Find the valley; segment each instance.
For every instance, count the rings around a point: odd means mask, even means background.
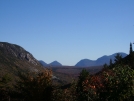
[[[59,97],[63,98],[68,98],[72,101],[76,101],[83,96],[81,93],[85,95],[88,93],[82,90],[89,90],[87,91],[94,90],[87,96],[89,96],[93,95],[92,99],[110,99],[106,97],[111,96],[112,97],[106,87],[109,89],[113,90],[113,92],[117,92],[119,90],[114,88],[114,87],[118,87],[121,91],[125,89],[127,94],[129,93],[127,89],[123,88],[120,88],[120,84],[124,83],[128,83],[127,85],[128,87],[130,83],[132,80],[128,78],[134,77],[133,73],[134,61],[133,63],[134,57],[134,53],[132,49],[132,44],[130,44],[130,54],[128,55],[124,53],[115,53],[109,56],[103,56],[94,61],[87,59],[83,59],[78,62],[75,66],[64,66],[60,63],[57,61],[53,61],[52,63],[48,64],[41,60],[39,61],[29,52],[25,50],[25,49],[18,45],[5,42],[0,42],[0,96],[1,94],[0,99],[4,99],[8,100],[9,98],[13,100],[11,101],[16,101],[15,98],[18,101],[25,99],[26,101],[29,100],[35,100],[43,101],[40,99],[48,99],[48,101],[59,101]],[[104,93],[105,88],[107,93],[108,94],[104,94],[105,96],[101,96],[95,94],[97,93],[99,94]],[[110,88],[109,82],[111,82],[113,88]],[[118,86],[118,84],[118,80],[120,80],[120,82]],[[116,80],[116,84],[115,85],[114,80]],[[130,95],[128,98],[127,97],[125,98],[130,99]],[[85,97],[81,99],[84,99],[88,97]],[[106,80],[108,79],[109,81]]]

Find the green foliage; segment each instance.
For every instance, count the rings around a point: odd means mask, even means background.
[[[81,75],[79,77],[77,88],[77,92],[78,96],[77,97],[79,101],[112,101],[134,101],[131,99],[134,99],[134,70],[129,67],[128,65],[124,65],[120,64],[121,65],[115,65],[111,68],[113,69],[108,69],[100,74],[98,75],[94,75],[89,77],[84,75],[84,77],[82,74],[85,74],[86,72],[81,73]],[[82,77],[82,78],[86,78],[85,79],[79,79]],[[80,82],[81,80],[81,83],[78,83]]]
[[[123,100],[132,101],[132,98],[134,98],[134,70],[133,70],[128,66],[119,65],[115,66],[112,70],[112,73],[111,74],[109,73],[104,73],[105,77],[105,92],[102,92],[101,95],[104,95],[100,97],[101,99],[111,101],[121,101]]]

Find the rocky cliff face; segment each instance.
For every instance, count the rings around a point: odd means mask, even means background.
[[[23,48],[17,45],[8,43],[6,42],[0,42],[0,71],[1,69],[0,73],[1,72],[5,74],[6,73],[10,73],[14,74],[18,72],[19,71],[28,71],[37,72],[43,70],[43,68],[39,62],[34,58],[32,54],[27,51]]]
[[[24,49],[21,47],[17,45],[4,42],[0,42],[0,49],[4,51],[2,52],[6,55],[10,55],[17,58],[22,60],[26,60],[31,63],[35,65],[39,65],[39,62],[34,58],[32,54],[28,52]]]

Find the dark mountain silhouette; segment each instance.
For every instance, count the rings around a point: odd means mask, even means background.
[[[109,64],[110,59],[112,59],[112,60],[114,64],[114,60],[117,53],[113,53],[115,54],[109,55],[110,56],[105,55],[101,57],[96,60],[83,59],[78,62],[75,66],[79,67],[83,67],[96,66],[104,65],[105,63],[108,64]],[[117,52],[121,55],[122,55],[123,58],[127,56],[127,54],[122,52]]]
[[[40,65],[47,66],[49,65],[42,60],[40,60],[38,61],[42,64]]]
[[[49,66],[62,66],[62,64],[57,61],[54,61],[50,63]]]

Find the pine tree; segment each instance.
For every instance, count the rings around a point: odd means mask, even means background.
[[[130,60],[130,64],[131,68],[133,68],[134,70],[134,56],[132,47],[132,43],[130,43],[130,53],[129,54],[130,58],[129,56]]]
[[[88,71],[85,69],[83,69],[80,73],[80,75],[78,79],[77,89],[76,90],[78,94],[78,101],[86,101],[82,99],[85,99],[87,98],[87,92],[84,92],[83,82],[87,79],[88,80],[90,76]]]
[[[106,63],[102,66],[105,68],[109,67],[108,66]]]
[[[109,64],[111,67],[113,63],[112,64],[112,60],[111,58]]]
[[[132,54],[133,51],[132,47],[132,43],[130,43],[130,50],[129,54]]]
[[[121,56],[118,52],[117,55],[116,55],[114,60],[116,64],[117,63],[121,63],[122,58],[122,54]]]

